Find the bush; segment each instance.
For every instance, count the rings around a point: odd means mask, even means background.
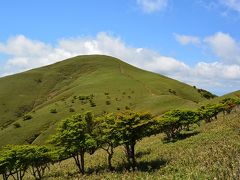
[[[28,120],[32,119],[32,116],[30,115],[24,115],[23,118],[23,120]]]
[[[109,101],[104,102],[107,104],[105,105],[110,105],[112,103]]]
[[[20,128],[21,126],[21,124],[17,122],[13,124],[14,128]]]
[[[169,89],[169,92],[172,94],[176,95],[176,91],[171,89]]]
[[[75,109],[73,108],[69,108],[69,112],[75,112]]]
[[[127,110],[130,110],[130,107],[129,106],[125,106],[126,111]]]
[[[90,106],[93,107],[97,106],[96,105],[95,102],[92,101],[92,100],[88,101],[90,102]]]
[[[158,121],[159,131],[165,133],[167,141],[168,140],[173,140],[177,138],[182,130],[188,130],[190,125],[198,122],[199,120],[199,116],[197,112],[189,110],[171,110],[173,111],[169,111],[162,116]]]
[[[57,113],[57,110],[55,109],[50,109],[50,113],[54,113],[53,114]]]

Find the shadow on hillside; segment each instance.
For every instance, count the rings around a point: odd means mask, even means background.
[[[137,169],[138,171],[147,172],[153,171],[159,169],[167,164],[168,162],[167,160],[159,159],[155,159],[157,160],[147,161],[140,161],[137,165]]]
[[[163,143],[177,142],[175,141],[177,141],[186,139],[196,135],[200,133],[201,132],[195,131],[193,132],[187,132],[179,134],[176,138],[170,140],[166,138],[163,139]]]
[[[136,171],[147,172],[155,171],[155,170],[159,169],[167,164],[168,162],[167,160],[157,159],[156,160],[148,161],[141,161],[137,162],[137,164]],[[110,172],[107,167],[108,166],[96,166],[98,167],[90,168],[88,169],[86,174],[91,175],[93,173],[97,174],[99,173],[103,173],[107,171]],[[123,173],[129,171],[129,166],[128,164],[124,162],[125,163],[120,164],[114,168],[112,172],[119,173]]]
[[[146,155],[148,155],[152,152],[149,150],[145,150],[147,151],[140,151],[135,154],[136,159],[137,158],[140,158]]]

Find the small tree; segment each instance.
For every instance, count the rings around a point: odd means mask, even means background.
[[[176,139],[182,130],[189,130],[189,126],[199,121],[199,117],[197,112],[189,110],[171,110],[166,113],[161,117],[159,118],[158,123],[159,128],[160,132],[164,132],[166,134],[167,138],[167,140],[171,140]]]
[[[46,168],[49,168],[50,162],[51,164],[54,160],[54,157],[50,149],[44,146],[30,146],[29,160],[30,170],[31,174],[38,180],[42,179],[45,173]]]
[[[96,128],[94,132],[95,132],[97,139],[96,137],[99,146],[108,153],[108,164],[109,170],[113,170],[112,161],[113,156],[114,152],[114,148],[118,146],[119,144],[119,137],[120,135],[118,131],[117,132],[115,117],[112,113],[106,113],[101,116],[97,118],[96,119]]]
[[[238,101],[240,101],[234,98],[224,98],[224,99],[219,102],[223,105],[223,110],[224,114],[230,114],[235,107],[239,104]]]
[[[0,174],[2,175],[3,179],[3,180],[7,180],[9,176],[9,173],[7,167],[7,162],[5,158],[5,156],[4,158],[1,154],[3,153],[0,153]]]
[[[124,145],[128,162],[131,168],[134,170],[136,166],[135,151],[135,146],[137,142],[138,141],[145,137],[152,135],[155,131],[153,129],[155,123],[157,123],[153,120],[153,116],[149,113],[138,113],[130,111],[126,111],[117,115],[116,120],[116,129],[119,134],[120,142],[120,143]]]
[[[213,119],[213,118],[217,119],[217,115],[224,110],[224,106],[221,104],[209,104],[205,106],[201,106],[198,110],[200,118],[200,119],[205,120],[206,123],[208,123],[214,120]]]
[[[69,157],[75,158],[74,159],[77,167],[80,173],[84,174],[85,172],[85,167],[84,156],[86,152],[88,152],[93,153],[97,145],[92,133],[93,127],[93,117],[91,113],[87,112],[88,113],[78,114],[73,116],[69,118],[62,120],[59,125],[57,131],[56,135],[52,138],[51,142],[56,146],[62,148],[63,152]]]
[[[1,153],[0,165],[0,169],[4,179],[8,179],[10,175],[11,177],[12,175],[13,179],[22,180],[29,166],[29,146],[27,145],[17,145],[15,146],[8,146],[4,147]]]

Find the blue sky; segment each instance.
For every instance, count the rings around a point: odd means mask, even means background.
[[[0,76],[8,75],[59,61],[69,57],[81,54],[106,54],[118,57],[127,62],[142,68],[169,76],[193,85],[210,90],[220,95],[231,91],[240,90],[240,0],[116,0],[88,0],[84,1],[74,0],[63,1],[55,0],[43,0],[39,1],[29,0],[1,0],[0,9]]]

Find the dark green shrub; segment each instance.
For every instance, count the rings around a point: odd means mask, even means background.
[[[109,101],[104,102],[107,104],[105,105],[110,105],[112,103]]]
[[[91,107],[95,107],[96,106],[95,101],[94,103],[91,99],[89,102]]]
[[[21,126],[21,124],[17,122],[13,124],[14,128],[20,128]]]
[[[127,110],[130,110],[130,107],[129,106],[125,106],[126,111]]]
[[[73,108],[69,108],[69,112],[75,112],[75,109]]]
[[[57,110],[55,109],[50,109],[50,113],[54,113],[53,114],[57,113]]]
[[[32,119],[32,116],[28,114],[29,115],[24,115],[23,118],[23,120],[28,120]]]

